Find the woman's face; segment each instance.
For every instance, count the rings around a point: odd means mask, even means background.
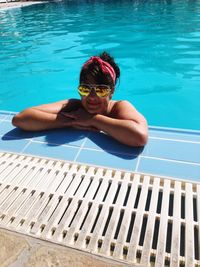
[[[83,106],[89,113],[94,114],[105,114],[107,111],[108,105],[111,98],[111,91],[108,96],[101,97],[97,96],[97,95],[94,89],[93,88],[88,96],[81,96],[81,101]]]
[[[109,102],[112,97],[113,89],[108,86],[110,89],[110,91],[108,91],[108,95],[101,97],[96,94],[95,89],[96,87],[98,91],[98,85],[102,86],[101,84],[97,84],[94,80],[90,78],[90,79],[84,82],[84,84],[87,84],[90,88],[91,90],[88,96],[81,96],[81,100],[82,104],[86,111],[87,111],[92,114],[103,114],[107,113],[108,107]]]

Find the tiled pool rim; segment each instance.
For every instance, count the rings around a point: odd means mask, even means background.
[[[0,110],[0,151],[8,151],[21,154],[31,155],[49,158],[65,160],[73,162],[89,164],[96,166],[100,166],[127,171],[132,171],[140,173],[149,174],[167,177],[173,177],[177,179],[191,180],[200,183],[200,131],[196,130],[177,129],[151,126],[149,128],[149,140],[147,145],[143,148],[134,148],[123,145],[103,133],[96,133],[85,131],[80,131],[72,129],[62,129],[38,132],[28,132],[22,131],[11,125],[12,116],[17,112],[6,111]]]

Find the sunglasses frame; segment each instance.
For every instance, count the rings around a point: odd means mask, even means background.
[[[81,96],[85,97],[89,96],[93,88],[95,90],[95,94],[99,97],[107,97],[112,91],[111,87],[109,85],[99,84],[100,85],[94,84],[95,85],[91,84],[80,84],[78,87],[78,91]],[[105,86],[107,89],[107,94],[104,96],[99,96],[97,92],[96,93],[96,88],[97,90],[99,86]],[[87,88],[91,91],[87,94],[89,95],[82,95],[79,90],[79,86],[80,88],[82,86],[84,86],[89,87]]]

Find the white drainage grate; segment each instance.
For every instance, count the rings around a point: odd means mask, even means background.
[[[140,263],[144,266],[176,266],[181,267],[200,266],[200,184],[189,182],[173,180],[90,166],[61,161],[8,153],[0,153],[0,227],[53,242],[117,260],[126,263]]]

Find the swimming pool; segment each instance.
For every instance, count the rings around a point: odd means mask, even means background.
[[[199,88],[200,84],[200,63],[199,59],[200,51],[200,1],[169,1],[84,1],[68,1],[31,6],[23,8],[4,11],[0,11],[0,89],[0,109],[18,111],[30,106],[72,97],[78,97],[76,90],[80,68],[82,64],[90,55],[97,54],[103,50],[107,50],[115,57],[121,68],[121,76],[120,83],[116,90],[115,99],[129,99],[147,118],[150,125],[200,130]]]

